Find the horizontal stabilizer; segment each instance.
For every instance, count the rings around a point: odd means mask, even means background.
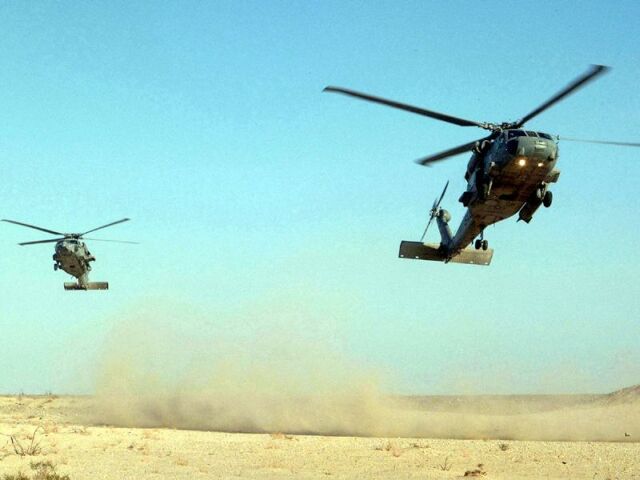
[[[402,258],[416,259],[436,261],[444,261],[444,257],[439,249],[440,245],[438,244],[424,244],[420,242],[402,241],[400,246],[399,257]]]
[[[83,285],[77,283],[71,282],[65,282],[64,285],[65,290],[108,290],[109,287],[108,282],[89,282]]]
[[[399,257],[403,258],[436,261],[446,261],[446,256],[441,252],[439,244],[424,244],[420,242],[402,241],[400,246]],[[480,265],[490,265],[493,254],[493,249],[481,250],[477,250],[468,248],[462,250],[456,255],[451,258],[449,262],[454,263],[458,263]]]
[[[488,266],[491,262],[494,250],[492,249],[482,250],[478,250],[467,248],[460,251],[457,255],[450,259],[450,262],[454,263],[458,263],[479,265],[483,265]]]

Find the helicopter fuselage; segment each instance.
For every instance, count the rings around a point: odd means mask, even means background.
[[[66,238],[56,243],[55,248],[55,252],[53,256],[54,263],[54,269],[61,269],[67,273],[77,278],[80,285],[85,284],[88,280],[87,274],[91,269],[90,262],[95,261],[95,257],[90,253],[85,243],[79,240],[73,238],[69,239]]]
[[[520,212],[520,219],[529,222],[533,214],[542,203],[549,184],[557,181],[560,173],[555,167],[558,159],[558,146],[550,135],[521,129],[504,130],[475,151],[469,163],[466,175],[467,189],[459,199],[467,207],[467,211],[455,235],[446,231],[448,220],[444,214],[439,215],[439,225],[443,240],[443,246],[450,255],[458,252],[467,246],[488,226],[510,217]]]

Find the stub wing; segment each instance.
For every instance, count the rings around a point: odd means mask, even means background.
[[[65,282],[64,285],[65,290],[108,290],[109,286],[108,282],[88,282],[83,285],[73,282]]]
[[[401,258],[426,260],[435,261],[445,261],[447,258],[441,250],[439,244],[424,244],[420,242],[402,241],[400,245],[399,256]],[[481,250],[476,250],[471,248],[467,248],[462,250],[448,261],[452,263],[457,263],[488,266],[491,262],[493,254],[493,249]]]

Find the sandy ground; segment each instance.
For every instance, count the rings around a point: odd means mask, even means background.
[[[539,478],[640,479],[640,396],[637,388],[602,396],[528,397],[417,397],[395,399],[388,413],[396,415],[390,423],[387,417],[383,425],[393,433],[393,421],[399,422],[398,432],[411,432],[411,424],[423,425],[414,432],[431,433],[430,437],[447,437],[447,425],[452,438],[430,438],[299,435],[288,433],[228,433],[166,428],[133,428],[102,425],[97,421],[101,407],[98,400],[90,397],[0,396],[0,475],[22,472],[32,476],[31,462],[51,461],[59,474],[68,474],[71,479],[216,478],[458,478],[472,475],[498,479]],[[16,455],[11,436],[26,450],[35,431],[36,455]],[[563,437],[581,439],[577,441],[557,441]]]

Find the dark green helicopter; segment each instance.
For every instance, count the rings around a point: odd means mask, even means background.
[[[605,66],[593,65],[588,71],[538,107],[517,121],[498,124],[472,121],[339,87],[326,87],[324,91],[343,94],[407,111],[456,125],[478,127],[489,131],[490,135],[421,159],[416,163],[427,166],[435,162],[466,152],[473,152],[465,173],[468,188],[458,199],[468,210],[454,235],[448,224],[451,218],[450,213],[439,207],[448,185],[434,202],[429,214],[429,219],[420,242],[401,241],[399,256],[405,258],[484,265],[490,265],[493,254],[483,233],[486,227],[519,213],[517,219],[529,223],[540,205],[551,206],[553,197],[548,185],[557,181],[561,172],[555,168],[558,158],[558,143],[561,137],[522,129],[527,122],[607,70]],[[440,244],[423,243],[426,233],[435,217],[441,237]],[[575,139],[562,137],[563,140],[639,147],[640,143],[617,142]],[[472,243],[474,248],[465,248]]]
[[[77,278],[77,282],[64,282],[64,290],[105,290],[109,287],[108,282],[89,282],[88,274],[91,270],[91,263],[96,260],[83,241],[84,235],[131,220],[128,217],[93,229],[82,233],[63,233],[16,221],[3,219],[2,221],[34,229],[55,235],[59,235],[62,237],[51,239],[25,242],[19,243],[20,246],[55,242],[55,252],[53,256],[54,264],[54,270],[60,269]],[[98,239],[93,238],[88,240],[134,244],[138,242]]]

